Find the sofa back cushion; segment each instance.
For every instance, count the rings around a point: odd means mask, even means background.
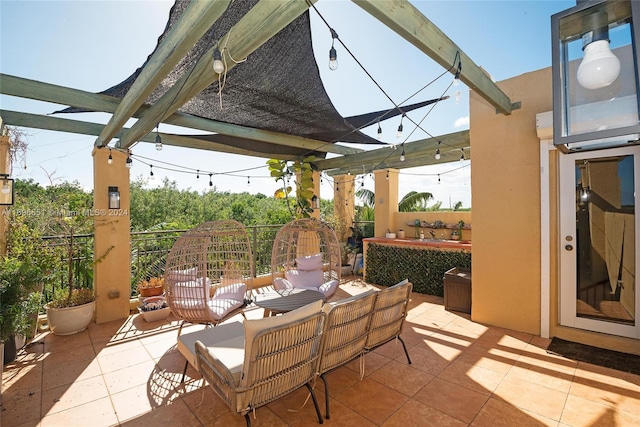
[[[406,279],[392,286],[377,293],[368,336],[366,346],[368,350],[388,341],[396,336],[400,335],[407,311],[407,307],[413,285]]]

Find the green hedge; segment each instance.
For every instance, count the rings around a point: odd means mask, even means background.
[[[454,267],[471,269],[471,253],[464,251],[446,251],[435,249],[420,249],[376,244],[372,243],[368,245],[366,261],[366,276],[367,282],[380,285],[389,286],[407,278],[413,283],[413,291],[432,295],[443,296],[443,281],[444,273]]]

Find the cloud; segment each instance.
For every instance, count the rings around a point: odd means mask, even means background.
[[[466,126],[468,127],[469,125],[469,116],[465,116],[467,117],[461,117],[457,119],[454,123],[454,127],[456,128]]]

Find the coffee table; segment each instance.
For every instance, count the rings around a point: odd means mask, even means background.
[[[255,295],[254,300],[256,305],[264,309],[264,317],[277,314],[284,313],[294,310],[319,300],[325,301],[327,297],[322,293],[317,291],[305,289],[284,289],[286,290],[271,291]]]

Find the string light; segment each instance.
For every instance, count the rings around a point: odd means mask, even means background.
[[[337,70],[338,66],[337,56],[337,52],[334,46],[335,41],[338,37],[338,35],[335,31],[334,29],[330,28],[330,30],[332,38],[332,44],[329,53],[329,68],[333,71]]]
[[[378,140],[381,140],[382,138],[382,129],[380,123],[381,122],[378,122],[378,126],[377,135]]]
[[[157,151],[161,151],[163,148],[161,136],[159,134],[159,125],[158,123],[156,128],[157,130],[157,134],[155,140],[155,147]]]
[[[251,177],[247,176],[247,186],[250,186],[250,178]]]
[[[462,68],[462,65],[461,60],[459,60],[457,70],[454,76],[454,81],[453,85],[456,86],[460,85],[459,84],[460,76]]]
[[[387,169],[386,174],[386,178],[388,181],[389,177],[389,172]]]
[[[404,142],[402,145],[402,151],[400,157],[400,161],[403,162],[405,161],[405,151]]]
[[[438,176],[438,183],[442,182],[441,181],[440,174],[436,175]]]
[[[403,119],[405,115],[404,112],[401,117],[400,123],[397,130],[396,138],[399,139],[402,137],[403,127]]]
[[[223,62],[222,59],[222,55],[216,44],[216,47],[213,52],[213,71],[220,75],[221,74],[225,71],[225,67]]]
[[[125,165],[129,170],[132,166],[132,160],[130,156],[130,151],[128,151],[127,154],[127,158],[125,162]]]
[[[152,177],[154,176],[153,169],[153,165],[150,165],[150,176]]]
[[[213,186],[212,179],[212,175],[210,172],[209,177],[209,185],[210,187]]]
[[[440,149],[440,141],[438,141],[438,144],[435,153],[435,158],[436,160],[440,160],[441,156]]]
[[[459,102],[461,97],[461,92],[459,91],[457,91],[455,95],[455,100],[456,106]]]
[[[463,148],[459,149],[461,150],[461,154],[460,161],[464,161],[465,159],[464,153],[464,149]]]
[[[110,166],[113,162],[112,151],[110,147],[109,152],[109,154],[107,162]]]
[[[197,171],[196,178],[199,179],[200,177],[199,172],[200,172],[199,168]]]

